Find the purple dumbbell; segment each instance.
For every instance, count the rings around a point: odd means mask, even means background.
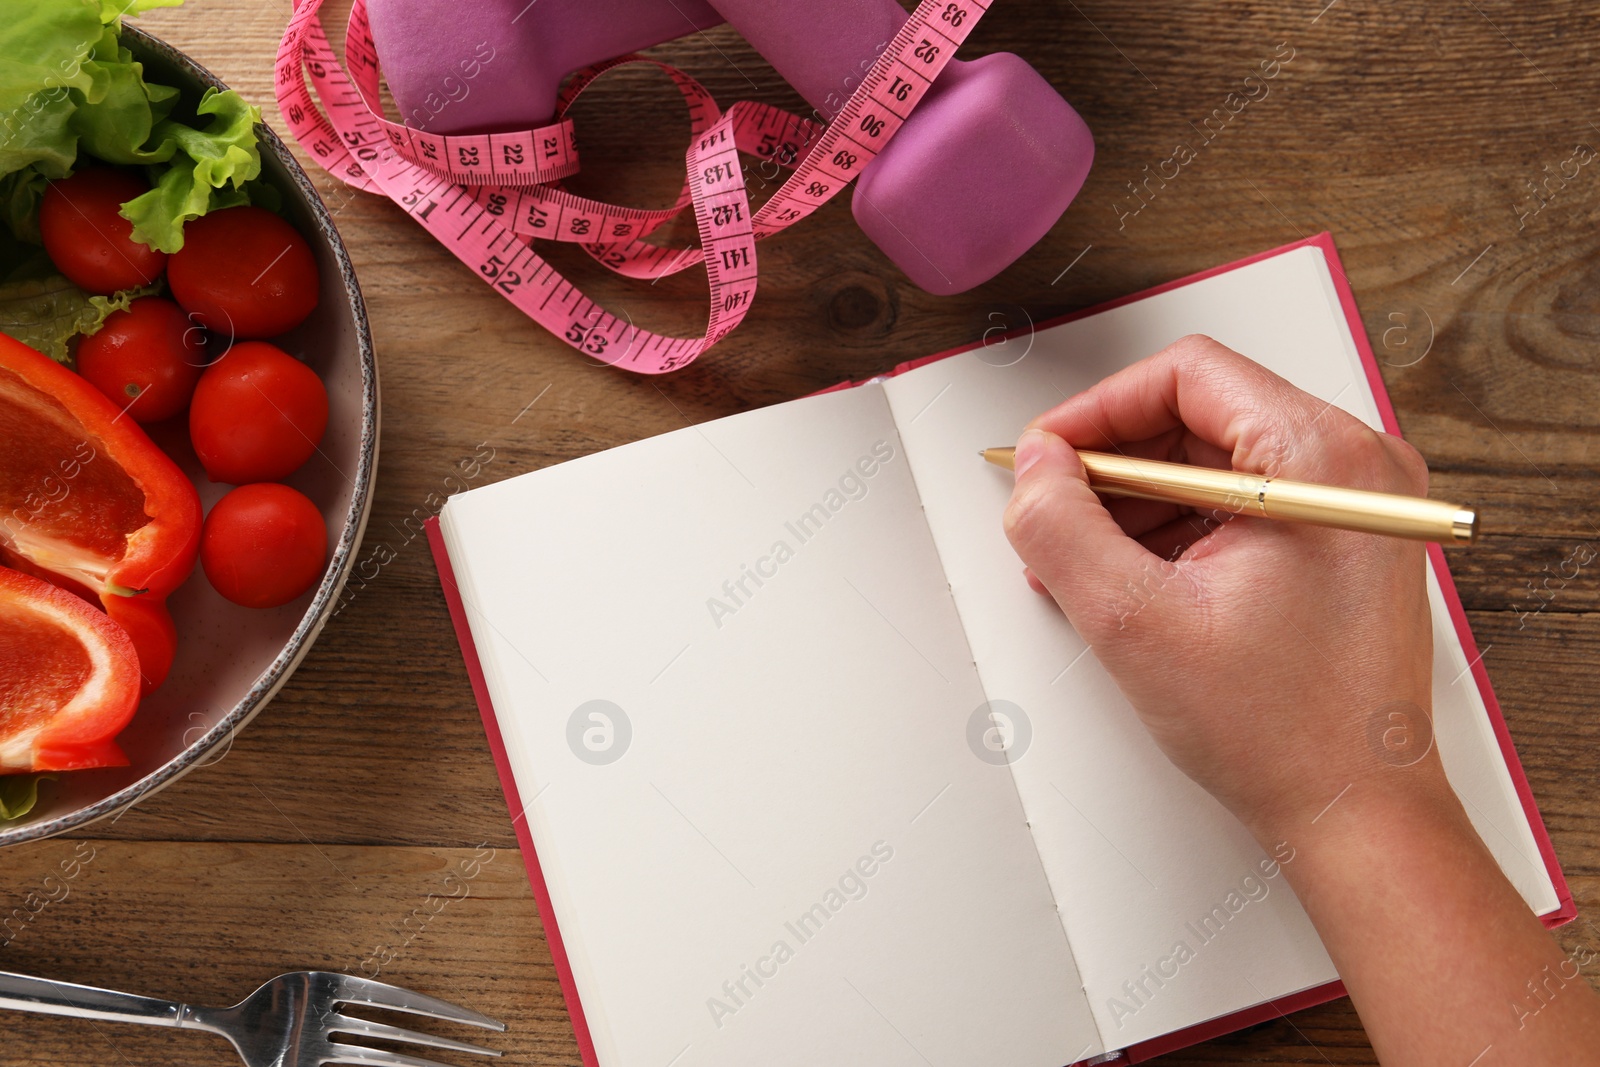
[[[894,0],[817,0],[776,4],[767,0],[559,0],[484,0],[451,8],[443,19],[439,0],[371,0],[373,34],[397,104],[408,122],[444,134],[532,127],[550,120],[559,83],[572,70],[716,24],[724,17],[826,118],[836,113],[878,54],[909,16]],[[1093,139],[1082,120],[1036,71],[1014,54],[998,53],[968,62],[952,61],[889,145],[859,176],[852,209],[863,230],[917,285],[938,295],[960,292],[992,278],[1044,236],[1076,194],[1092,163]],[[470,83],[463,78],[478,48],[493,47],[493,61],[476,65]]]
[[[952,61],[895,137],[857,179],[852,212],[864,232],[920,287],[937,295],[960,292],[987,281],[1021,256],[1051,228],[1081,187],[1092,161],[1094,141],[1084,121],[1030,65],[1011,53],[996,53],[968,62]],[[860,82],[861,75],[909,16],[894,0],[811,0],[776,5],[769,0],[711,0],[711,4],[825,117],[831,117]]]
[[[532,128],[552,121],[560,84],[571,72],[721,23],[723,17],[701,0],[469,0],[457,4],[434,0],[369,0],[369,16],[375,45],[397,107],[406,124],[440,134],[469,134]]]

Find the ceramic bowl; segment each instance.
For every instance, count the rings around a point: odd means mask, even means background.
[[[278,609],[252,610],[229,604],[210,587],[200,567],[168,601],[180,633],[177,657],[167,682],[145,700],[118,740],[132,763],[128,768],[63,773],[41,785],[39,802],[27,817],[0,825],[0,845],[41,839],[117,814],[191,770],[224,759],[236,732],[263,708],[291,674],[338,607],[340,594],[355,559],[369,511],[378,446],[379,394],[376,366],[364,305],[348,256],[328,211],[288,149],[271,131],[259,125],[264,177],[281,192],[283,213],[312,245],[320,271],[320,305],[305,323],[273,342],[314,367],[328,388],[330,408],[327,429],[317,454],[287,482],[319,504],[327,524],[331,556],[319,585],[297,600]],[[180,87],[191,107],[208,86],[227,86],[179,51],[125,23],[121,40],[143,64],[147,80]],[[151,427],[151,434],[195,481],[207,512],[229,487],[209,483],[189,448],[180,417],[174,425]]]

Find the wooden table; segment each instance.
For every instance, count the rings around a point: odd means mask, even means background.
[[[852,225],[845,197],[762,250],[763,286],[752,317],[728,341],[685,371],[658,381],[593,367],[522,317],[384,200],[349,196],[308,166],[337,213],[366,296],[381,364],[385,433],[367,547],[386,546],[394,558],[332,622],[293,679],[220,761],[79,838],[15,848],[0,859],[0,902],[20,902],[63,857],[92,856],[70,888],[0,954],[0,967],[206,1002],[230,1002],[273,973],[307,967],[356,972],[377,948],[395,954],[383,977],[460,999],[511,1024],[498,1045],[513,1063],[577,1064],[578,1053],[419,523],[460,480],[459,460],[493,449],[473,485],[872,374],[903,360],[1072,310],[1326,229],[1337,238],[1406,435],[1430,458],[1438,493],[1482,503],[1487,543],[1451,557],[1456,580],[1580,910],[1600,906],[1600,730],[1592,710],[1600,680],[1600,580],[1592,565],[1564,584],[1555,571],[1576,546],[1596,543],[1596,429],[1600,424],[1600,167],[1586,167],[1535,215],[1528,184],[1555,174],[1580,141],[1600,146],[1600,12],[1585,2],[1258,0],[1244,4],[1129,5],[1108,0],[1010,0],[981,25],[967,53],[1012,49],[1034,62],[1095,129],[1099,155],[1084,191],[1048,237],[997,280],[959,297],[933,298],[912,287]],[[686,125],[663,78],[605,81],[579,106],[587,169],[578,187],[633,203],[666,202],[679,179]],[[288,0],[193,0],[140,21],[239,88],[278,127],[270,71]],[[0,1042],[5,1064],[221,1064],[232,1054],[208,1037],[11,1015]],[[1342,1000],[1168,1057],[1168,1063],[1375,1063],[1356,1015]],[[659,50],[727,101],[751,97],[798,108],[799,98],[725,28]],[[616,281],[560,253],[554,257],[611,306],[660,331],[688,333],[703,321],[703,290],[691,271],[651,287]],[[1181,174],[1138,200],[1132,192],[1252,71],[1287,44],[1294,58]],[[462,898],[435,913],[424,900],[482,846],[489,858]],[[1600,932],[1581,919],[1557,934],[1564,946],[1600,948]]]

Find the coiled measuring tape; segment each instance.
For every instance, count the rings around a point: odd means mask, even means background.
[[[758,281],[755,243],[805,218],[850,183],[894,135],[989,6],[990,0],[923,0],[877,59],[832,122],[825,125],[761,103],[741,101],[722,111],[700,83],[668,64],[633,54],[579,71],[559,95],[556,123],[529,131],[473,135],[435,135],[390,121],[381,114],[377,60],[364,0],[354,0],[347,29],[344,68],[337,61],[318,16],[322,0],[298,0],[278,50],[275,77],[278,105],[293,136],[330,173],[353,187],[389,197],[485,281],[550,333],[598,361],[642,373],[662,373],[684,366],[726,336],[750,311]],[[578,154],[568,110],[584,89],[609,70],[631,63],[651,64],[666,72],[684,96],[692,122],[685,184],[672,208],[639,210],[566,193],[558,183],[578,171]],[[704,334],[694,338],[651,333],[602,309],[532,249],[535,238],[578,243],[603,266],[628,277],[654,279],[704,263],[710,290],[710,314]],[[739,152],[765,156],[792,173],[759,210],[751,212]],[[668,248],[643,239],[687,207],[693,207],[701,246]]]

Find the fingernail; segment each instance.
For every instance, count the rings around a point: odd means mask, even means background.
[[[1042,457],[1047,444],[1047,433],[1038,429],[1029,429],[1018,439],[1014,459],[1014,474],[1019,478]]]

